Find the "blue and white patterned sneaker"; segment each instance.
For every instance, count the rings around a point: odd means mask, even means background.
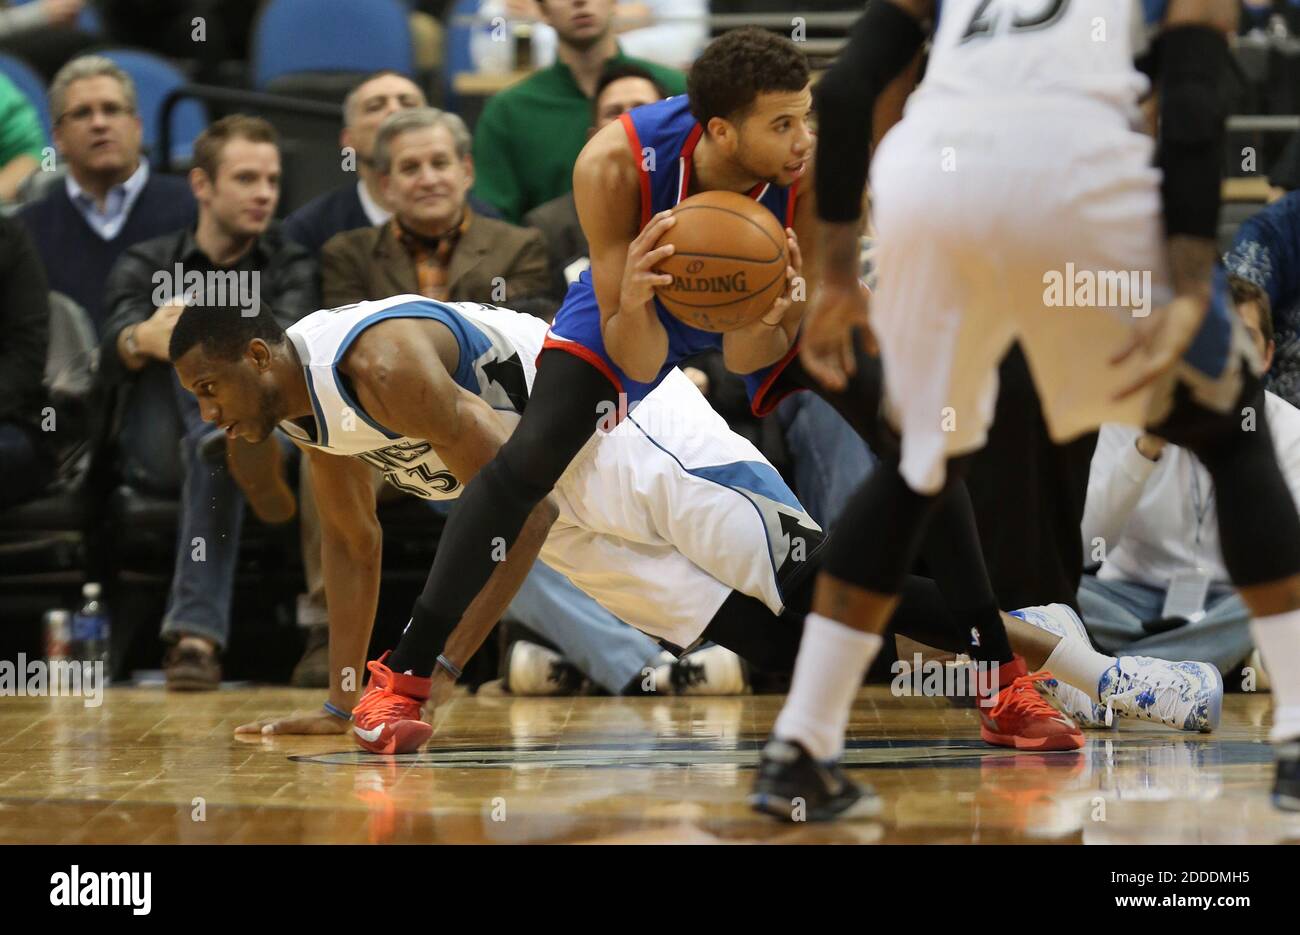
[[[1072,719],[1081,729],[1100,729],[1116,727],[1112,713],[1106,706],[1095,703],[1083,690],[1053,677],[1038,683],[1039,692],[1059,711]],[[1026,607],[1009,613],[1063,639],[1079,639],[1091,645],[1085,626],[1073,609],[1064,603]]]
[[[1096,703],[1083,691],[1070,684],[1053,678],[1037,682],[1039,691],[1050,704],[1063,714],[1072,719],[1080,728],[1089,729],[1117,728],[1111,709]]]
[[[1154,721],[1179,730],[1207,732],[1216,729],[1220,721],[1223,695],[1223,683],[1219,671],[1211,664],[1199,662],[1174,662],[1143,656],[1120,656],[1115,665],[1104,673],[1099,683],[1099,696],[1103,705],[1122,716]]]

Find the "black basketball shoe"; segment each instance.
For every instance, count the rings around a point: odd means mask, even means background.
[[[764,748],[754,788],[748,799],[752,809],[789,822],[869,818],[879,814],[881,803],[874,790],[867,786],[859,786],[845,777],[838,763],[819,763],[800,743],[772,738]]]
[[[1276,767],[1276,777],[1272,796],[1275,806],[1281,809],[1300,812],[1300,739],[1279,744],[1275,747]]]

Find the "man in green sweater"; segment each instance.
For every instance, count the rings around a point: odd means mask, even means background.
[[[43,148],[48,144],[35,109],[22,92],[5,75],[0,75],[0,202],[12,200],[24,179],[39,167]]]
[[[525,212],[571,190],[573,166],[586,140],[591,120],[592,98],[602,69],[608,60],[632,62],[648,70],[671,96],[685,92],[685,76],[676,70],[621,54],[612,25],[615,0],[538,0],[544,20],[558,33],[557,63],[491,98],[475,128],[473,149],[477,175],[475,195],[497,208],[506,220],[519,224]]]

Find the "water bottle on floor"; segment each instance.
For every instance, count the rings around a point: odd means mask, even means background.
[[[72,658],[91,662],[102,661],[107,673],[110,662],[110,619],[107,608],[101,598],[101,585],[95,582],[88,582],[82,587],[83,605],[72,618]]]

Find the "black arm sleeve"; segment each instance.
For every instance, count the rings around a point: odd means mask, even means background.
[[[852,222],[860,217],[863,192],[866,186],[872,134],[872,119],[875,102],[886,86],[908,66],[926,37],[920,23],[889,0],[873,0],[851,30],[848,44],[817,86],[815,94],[818,117],[817,171],[815,180],[818,214],[823,221],[835,223]]]
[[[1157,161],[1162,173],[1162,194],[1167,235],[1184,235],[1215,240],[1221,196],[1220,182],[1226,134],[1223,82],[1229,64],[1226,36],[1207,26],[1191,25],[1172,28],[1161,34],[1156,43],[1160,93],[1160,132]]]

